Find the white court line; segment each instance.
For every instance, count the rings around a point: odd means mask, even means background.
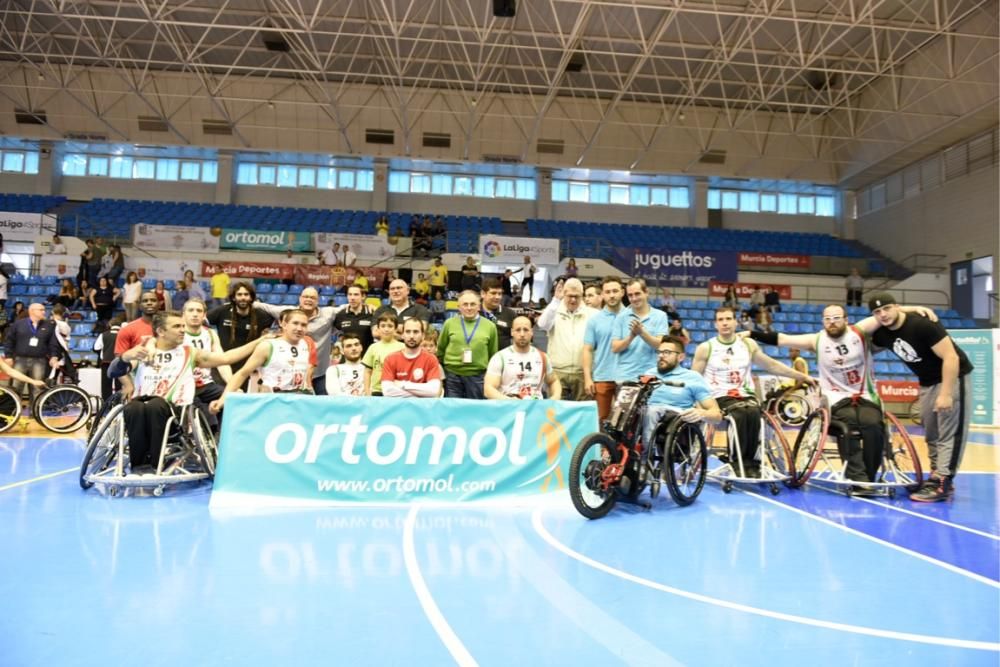
[[[883,546],[903,553],[995,588],[1000,589],[1000,582],[974,573],[949,563],[934,558],[871,535],[857,529],[848,527],[829,519],[760,495],[743,491],[747,495],[772,504],[828,525]]]
[[[532,514],[532,523],[535,530],[547,543],[572,558],[588,566],[619,578],[656,590],[692,600],[754,615],[815,627],[876,637],[961,648],[1000,652],[1000,643],[944,637],[870,628],[801,616],[764,609],[683,590],[628,573],[595,560],[577,552],[559,541],[547,531],[542,523],[541,516],[542,511],[538,509]]]
[[[403,545],[403,554],[405,566],[412,586],[425,613],[438,635],[458,665],[462,667],[478,667],[478,664],[455,633],[436,604],[421,574],[414,546],[414,532],[418,508],[415,504],[408,512],[404,526]]]
[[[79,466],[43,475],[33,478],[16,482],[2,486],[0,486],[0,492],[26,485],[39,481],[41,481],[65,474],[71,472],[80,470]]]
[[[931,516],[923,514],[886,503],[881,502],[868,498],[864,498],[855,496],[854,500],[858,500],[916,517],[967,532],[991,539],[996,541],[1000,541],[1000,536],[989,533]]]

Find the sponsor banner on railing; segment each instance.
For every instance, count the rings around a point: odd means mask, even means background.
[[[200,262],[196,260],[164,259],[156,259],[140,255],[129,255],[124,257],[125,267],[123,278],[131,271],[135,271],[140,279],[147,278],[157,280],[180,279],[188,269],[197,270]],[[40,267],[41,275],[71,279],[75,281],[79,270],[80,258],[76,255],[40,255]]]
[[[230,260],[224,261],[201,262],[200,275],[210,277],[216,273],[218,264],[222,266],[227,274],[232,278],[247,279],[293,280],[296,284],[309,285],[334,286],[340,287],[352,284],[361,273],[368,279],[369,289],[380,288],[385,276],[391,269],[378,267],[355,267],[351,268],[285,263],[250,262]]]
[[[952,330],[950,334],[955,343],[963,349],[974,367],[971,377],[972,423],[982,425],[1000,425],[1000,393],[995,388],[1000,385],[1000,329],[974,329],[972,330]]]
[[[809,268],[811,264],[811,258],[807,255],[800,255],[780,253],[760,252],[738,252],[738,263],[745,266],[762,267],[782,267]]]
[[[565,489],[570,457],[577,442],[598,428],[596,408],[593,402],[532,401],[506,402],[442,399],[349,398],[235,394],[227,400],[220,444],[220,456],[211,502],[213,506],[231,505],[357,502],[362,503],[393,503],[417,501],[457,502],[532,495]]]
[[[267,230],[232,229],[223,229],[220,238],[220,248],[224,249],[254,251],[274,251],[311,252],[313,248],[312,234],[305,232]]]
[[[17,241],[33,242],[42,235],[44,214],[16,212],[0,212],[0,235],[6,242]],[[55,219],[51,218],[48,225],[51,229],[55,227]]]
[[[525,256],[529,256],[533,264],[537,265],[552,266],[558,265],[560,261],[559,240],[542,238],[501,236],[484,234],[479,237],[478,251],[484,262],[494,264],[522,264]]]
[[[756,288],[760,287],[765,293],[773,287],[778,293],[781,300],[790,300],[792,297],[792,287],[789,285],[766,283],[743,283],[717,282],[713,281],[709,286],[708,296],[713,297],[723,297],[730,285],[735,287],[738,298],[742,300],[748,300],[751,295]]]
[[[649,283],[661,286],[690,287],[709,287],[712,281],[735,282],[738,274],[735,252],[699,251],[676,249],[616,248],[614,259],[615,267],[631,276],[645,279]]]
[[[217,254],[219,250],[219,228],[194,227],[174,225],[153,225],[145,223],[134,225],[132,229],[132,240],[135,247],[150,251],[180,251],[200,254]]]
[[[346,234],[327,232],[313,233],[314,248],[319,252],[323,252],[332,248],[335,243],[340,243],[342,253],[344,245],[348,245],[350,251],[356,255],[359,261],[364,260],[383,260],[394,256],[396,251],[394,246],[388,242],[386,237],[375,235]]]

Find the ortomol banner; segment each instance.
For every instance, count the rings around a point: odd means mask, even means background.
[[[576,444],[598,426],[595,404],[541,400],[516,402],[478,401],[459,399],[415,399],[318,397],[275,394],[234,395],[227,400],[220,444],[220,457],[210,504],[216,507],[232,506],[354,503],[395,503],[417,501],[455,502],[526,496],[565,489],[570,457]]]
[[[312,233],[272,230],[223,229],[220,238],[220,248],[224,249],[262,251],[276,251],[311,252],[313,248]]]
[[[614,265],[620,270],[631,276],[642,278],[651,283],[662,286],[687,287],[708,287],[714,281],[736,282],[738,268],[735,252],[702,251],[677,249],[615,248]]]

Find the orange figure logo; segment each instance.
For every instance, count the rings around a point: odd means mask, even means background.
[[[546,465],[551,466],[559,461],[560,448],[564,442],[568,450],[572,451],[573,447],[569,441],[564,428],[561,423],[556,420],[555,408],[551,408],[546,411],[547,422],[540,427],[536,441],[536,446],[544,448],[546,452]],[[557,488],[565,488],[565,481],[560,465],[556,465],[552,472],[545,477],[541,489],[543,493],[547,491],[553,477],[556,477]]]

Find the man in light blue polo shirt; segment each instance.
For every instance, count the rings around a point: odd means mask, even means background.
[[[596,399],[599,419],[602,423],[610,413],[616,387],[617,356],[611,350],[615,319],[622,309],[622,299],[624,292],[622,281],[616,277],[608,277],[603,281],[601,294],[605,307],[588,320],[585,332],[582,360],[585,394]]]
[[[683,387],[662,385],[656,388],[650,397],[644,419],[644,441],[649,442],[657,425],[664,416],[673,413],[686,422],[693,423],[704,421],[720,422],[723,418],[722,413],[707,383],[700,374],[679,365],[684,358],[685,343],[682,339],[672,336],[663,336],[656,352],[657,358],[656,367],[648,370],[645,374],[654,376],[663,381],[684,383]]]
[[[617,370],[615,380],[619,382],[633,381],[657,363],[656,351],[661,341],[661,337],[667,334],[669,329],[669,322],[665,313],[650,306],[648,302],[648,290],[645,280],[636,278],[627,283],[626,292],[630,306],[622,310],[616,317],[612,334],[611,351],[616,357]]]

